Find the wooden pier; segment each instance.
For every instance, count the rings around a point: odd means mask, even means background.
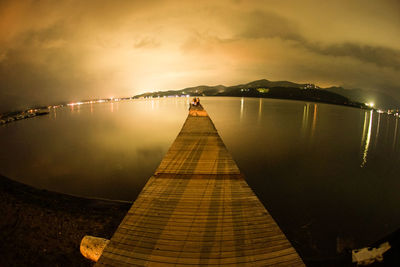
[[[96,265],[119,266],[196,266],[200,265],[249,266],[304,266],[302,260],[263,205],[251,190],[225,146],[206,111],[201,107],[190,107],[189,114],[179,134],[154,174],[149,180],[114,234]]]

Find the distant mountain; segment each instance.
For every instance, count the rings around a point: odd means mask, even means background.
[[[346,93],[352,91],[337,87],[332,87],[327,90],[313,84],[300,84],[287,81],[271,81],[263,79],[244,84],[229,86],[220,85],[214,86],[208,86],[204,85],[186,88],[179,90],[162,91],[147,93],[135,96],[136,97],[159,97],[180,95],[203,96],[226,96],[249,97],[275,98],[284,99],[288,99],[308,101],[329,103],[364,108],[368,108],[364,103],[371,101],[358,101],[341,93],[342,91]]]
[[[305,88],[308,86],[310,86],[314,88],[320,88],[312,84],[299,84],[287,81],[271,81],[264,79],[260,79],[262,80],[257,80],[249,83],[235,86],[231,86],[234,87],[248,87],[252,88],[261,87],[284,87],[301,88]]]
[[[400,107],[400,102],[392,97],[384,93],[375,91],[371,91],[362,89],[347,89],[340,87],[330,87],[324,89],[344,96],[348,98],[358,102],[365,103],[374,102],[377,108],[386,109],[395,109]]]
[[[256,89],[259,88],[273,88],[277,87],[294,88],[304,89],[305,88],[320,88],[312,84],[299,84],[291,82],[285,81],[270,81],[263,79],[244,84],[236,85],[227,87],[223,85],[211,86],[206,86],[204,85],[192,87],[174,91],[179,93],[184,92],[192,94],[193,93],[197,94],[216,95],[220,93],[227,92],[237,89],[250,88]]]

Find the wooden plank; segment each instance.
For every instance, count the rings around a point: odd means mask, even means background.
[[[191,108],[183,127],[154,174],[149,180],[114,234],[96,266],[189,266],[205,265],[226,266],[305,266],[299,256],[278,226],[248,185],[236,164],[225,146],[211,120],[201,106]]]

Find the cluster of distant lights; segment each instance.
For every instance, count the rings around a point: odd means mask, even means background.
[[[182,92],[182,95],[176,95],[162,96],[162,98],[171,98],[176,97],[174,98],[181,97],[188,97],[186,98],[190,97],[190,95],[185,93],[186,92]],[[153,97],[155,96],[149,96],[139,98],[141,99],[146,99],[161,98],[161,96],[157,95],[159,96]]]
[[[92,101],[87,101],[71,103],[67,104],[67,106],[73,106],[87,104],[102,103],[106,102],[113,101],[117,102],[121,100],[118,98],[111,98],[106,100],[104,99]]]
[[[114,98],[112,97],[108,99],[104,99],[87,101],[74,102],[66,104],[66,106],[70,106],[71,107],[83,105],[88,104],[102,103],[109,102],[118,102],[124,100],[130,100],[134,99],[134,97],[120,98]],[[163,98],[176,97],[185,97],[187,98],[191,96],[187,94],[186,95],[184,91],[181,95],[163,96]],[[146,99],[161,98],[161,96],[153,97],[155,96],[148,96],[144,97],[137,98],[139,99]],[[49,106],[49,108],[57,108],[65,106],[63,105],[52,105],[54,106]]]
[[[376,113],[377,112],[381,114],[384,113],[389,115],[393,115],[397,117],[400,117],[399,111],[397,110],[389,110],[385,111],[380,109],[376,109]],[[372,108],[376,105],[372,102],[369,103],[365,103],[366,106]]]
[[[372,108],[376,105],[372,102],[368,103],[365,103],[366,107],[367,106]]]
[[[107,99],[94,100],[88,101],[84,101],[69,103],[65,105],[68,106],[72,106],[70,107],[77,106],[87,104],[103,103],[108,102],[118,102],[122,100],[129,100],[133,99],[133,97],[127,98],[112,98],[114,97]],[[57,108],[65,106],[63,105],[55,105],[53,106],[49,106],[49,108]]]

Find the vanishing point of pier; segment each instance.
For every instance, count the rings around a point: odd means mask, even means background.
[[[200,106],[191,106],[188,116],[180,132],[153,176],[149,180],[121,223],[103,252],[96,266],[196,266],[200,265],[251,266],[304,266],[302,260],[268,212],[246,182],[243,175],[227,150],[213,123],[204,109]]]

